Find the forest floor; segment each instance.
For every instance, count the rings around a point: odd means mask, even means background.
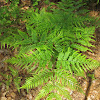
[[[80,77],[78,77],[80,83],[85,94],[85,95],[76,91],[71,91],[72,100],[100,100],[100,67],[99,67],[93,71],[92,70],[92,75],[93,73],[95,78],[93,79],[89,77],[86,78],[88,79],[84,79]],[[12,81],[12,83],[11,83],[9,88],[7,90],[6,85],[4,81],[0,86],[0,100],[35,100],[35,98],[41,88],[42,87],[38,87],[34,89],[29,90],[28,94],[26,91],[27,90],[21,89],[20,94],[17,90]],[[96,38],[96,42],[94,44],[96,48],[92,48],[92,49],[94,52],[95,53],[87,52],[82,53],[86,55],[87,55],[88,58],[90,58],[100,61],[100,28],[99,28],[95,30]],[[11,57],[12,56],[12,52],[10,50],[6,49],[2,50],[0,50],[0,73],[3,72],[7,73],[8,75],[8,71],[7,69],[8,65],[7,63],[3,63],[4,60]],[[4,79],[2,75],[0,75],[0,82]],[[46,98],[42,98],[44,99],[40,99],[42,100],[46,100]],[[65,98],[63,98],[63,100],[68,100]]]

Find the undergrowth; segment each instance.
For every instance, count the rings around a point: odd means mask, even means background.
[[[46,100],[52,100],[52,98],[56,98],[56,100],[62,100],[62,96],[71,100],[70,92],[69,92],[67,88],[69,88],[72,90],[79,90],[81,93],[82,91],[77,81],[76,77],[79,76],[84,77],[86,72],[89,70],[92,70],[100,65],[99,64],[96,60],[89,59],[84,55],[81,54],[80,51],[88,51],[92,52],[92,50],[88,48],[90,47],[94,47],[95,46],[90,43],[90,41],[96,41],[92,38],[96,38],[93,35],[95,31],[95,26],[91,25],[92,19],[87,16],[88,10],[84,9],[80,9],[80,7],[84,6],[82,0],[78,0],[77,2],[73,0],[63,0],[57,4],[51,3],[53,5],[57,6],[57,9],[51,9],[47,12],[44,8],[40,11],[37,7],[30,8],[26,11],[22,11],[16,2],[15,7],[13,3],[13,1],[9,7],[5,6],[1,8],[0,15],[0,27],[0,31],[1,37],[0,35],[1,48],[5,47],[5,43],[9,48],[13,48],[13,50],[17,48],[18,52],[15,56],[5,61],[11,65],[7,68],[11,71],[11,73],[10,77],[14,78],[13,82],[14,82],[19,92],[23,88],[28,90],[42,85],[43,86],[39,93],[35,99],[35,100],[39,100],[45,96],[49,95],[48,96]],[[19,76],[20,70],[26,71],[29,76],[27,77],[26,78],[25,82],[22,86],[20,85],[21,81],[21,76]],[[25,30],[22,30],[15,25],[21,24],[20,20],[24,21],[25,26]],[[11,82],[9,77],[8,81],[8,87]],[[1,75],[5,76],[7,79],[7,76],[2,73]],[[82,16],[81,15],[81,14],[85,14],[86,15]]]

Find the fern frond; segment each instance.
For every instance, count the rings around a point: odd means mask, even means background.
[[[58,100],[62,100],[61,96],[57,93],[55,93],[51,92],[46,99],[46,100],[50,100],[54,99]]]
[[[62,85],[63,86],[68,87],[72,90],[79,90],[79,85],[77,81],[67,70],[63,69],[57,69],[56,71],[55,69],[55,74],[54,79],[57,81],[54,81]]]
[[[18,90],[18,92],[20,92],[19,87],[20,89],[21,79],[21,78],[16,76],[15,80],[14,78],[14,83],[16,87]]]
[[[72,49],[68,48],[68,51],[64,53],[63,52],[59,53],[58,59],[57,62],[57,66],[55,67],[59,68],[59,66],[63,66],[61,68],[68,70],[71,74],[74,73],[75,74],[76,72],[77,75],[84,76],[84,71],[86,71],[86,69],[90,69],[92,65],[92,69],[93,68],[97,67],[99,63],[97,61],[95,62],[94,60],[90,59],[86,59],[86,56],[82,56],[82,55],[77,52],[79,51],[73,51]]]
[[[40,50],[42,49],[37,48],[37,50],[36,51],[32,51],[32,49],[28,54],[24,54],[24,53],[20,55],[16,55],[16,56],[11,58],[5,61],[17,66],[18,68],[20,65],[20,68],[25,69],[29,72],[33,72],[33,71],[36,67],[45,68],[47,65],[50,70],[52,67],[52,62],[50,61],[51,59],[51,52],[47,50],[43,51]],[[37,67],[37,65],[38,65],[38,67]]]
[[[86,47],[82,46],[78,44],[71,44],[71,48],[76,48],[78,50],[86,52],[88,50],[92,52],[94,52],[92,50]],[[85,42],[85,41],[84,40],[84,42]]]
[[[70,100],[72,100],[72,99],[69,92],[68,91],[64,86],[58,83],[56,83],[55,87],[56,85],[56,90],[57,90],[59,94]]]
[[[43,88],[42,86],[42,90],[40,90],[40,92],[36,98],[35,99],[35,100],[39,100],[44,97],[50,93],[53,93],[51,92],[55,89],[55,85],[54,87],[53,83],[50,83],[46,84]]]
[[[52,76],[53,78],[53,74],[52,71],[45,69],[44,70],[42,69],[40,70],[39,71],[39,72],[35,74],[33,74],[33,77],[27,78],[25,83],[21,88],[27,89],[27,90],[31,88],[38,87],[36,86],[42,85],[47,82],[48,82],[48,81]]]
[[[11,72],[11,73],[14,77],[18,75],[18,70],[15,69],[9,66],[9,68]]]
[[[49,82],[49,83],[45,85],[42,89],[41,91],[40,89],[40,92],[36,98],[35,99],[35,100],[39,100],[44,97],[48,95],[47,100],[53,100],[51,99],[56,98],[57,100],[63,100],[61,99],[62,97],[60,96],[63,96],[69,99],[70,100],[72,100],[70,96],[70,93],[65,89],[66,88],[57,83],[55,85],[51,82]],[[59,98],[60,99],[58,99],[58,98]]]

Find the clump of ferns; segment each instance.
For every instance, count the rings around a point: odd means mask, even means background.
[[[16,65],[16,62],[18,62],[20,66],[21,67],[27,69],[28,72],[31,73],[32,77],[30,77],[26,78],[26,82],[25,83],[21,88],[28,89],[37,87],[41,85],[43,85],[43,88],[38,95],[36,99],[37,100],[38,100],[44,96],[48,95],[48,99],[49,97],[51,98],[52,96],[52,98],[56,96],[56,99],[61,100],[59,96],[59,94],[64,95],[64,97],[71,99],[70,94],[68,90],[69,87],[72,90],[79,90],[83,91],[79,88],[79,85],[76,79],[75,78],[76,76],[80,76],[84,77],[84,73],[87,72],[87,68],[89,70],[93,68],[95,65],[95,67],[99,65],[98,64],[97,62],[92,60],[93,59],[86,59],[86,56],[84,55],[82,55],[76,51],[72,50],[74,49],[68,48],[67,52],[60,52],[58,56],[57,57],[57,62],[56,60],[53,64],[51,58],[49,60],[48,58],[52,56],[47,53],[49,56],[46,55],[45,54],[46,50],[43,54],[42,50],[40,53],[45,55],[43,56],[44,55],[35,55],[34,51],[30,51],[32,52],[28,54],[22,54],[18,56],[11,58],[11,59],[7,61],[10,62],[15,65]],[[35,64],[33,59],[36,59]],[[41,60],[41,58],[46,58],[43,60]],[[34,64],[32,67],[31,65],[34,63]],[[38,62],[38,66],[36,66],[37,64]],[[36,50],[35,52],[37,52]],[[45,57],[47,56],[47,58]],[[41,63],[42,61],[42,65]],[[55,92],[56,91],[58,92]]]
[[[26,72],[30,74],[33,75],[28,77],[27,76],[25,84],[19,89],[23,88],[28,90],[29,89],[37,87],[41,85],[43,85],[42,89],[35,99],[38,100],[47,95],[48,95],[47,100],[52,100],[50,99],[55,98],[58,100],[62,100],[62,95],[67,98],[71,100],[70,94],[68,88],[72,89],[73,90],[78,90],[82,91],[79,87],[78,83],[75,77],[80,76],[84,77],[85,72],[98,66],[100,64],[96,61],[91,59],[87,59],[86,55],[82,55],[79,51],[84,51],[84,52],[88,50],[92,52],[93,51],[87,47],[95,47],[88,41],[94,41],[91,37],[93,36],[95,29],[95,27],[88,27],[83,23],[87,21],[89,22],[90,21],[88,18],[82,17],[77,14],[73,14],[73,5],[70,4],[76,3],[73,0],[73,3],[68,0],[71,7],[70,6],[67,10],[66,7],[68,8],[68,1],[66,5],[66,0],[62,0],[64,5],[62,8],[62,1],[59,5],[59,9],[52,10],[54,11],[52,12],[45,12],[45,10],[44,9],[40,11],[40,13],[32,11],[28,11],[29,15],[27,16],[26,31],[27,32],[22,32],[21,30],[17,30],[18,34],[10,33],[12,34],[8,37],[7,37],[2,41],[1,45],[7,44],[14,48],[19,48],[19,54],[7,60],[7,61],[15,66],[19,67],[24,70],[24,69],[28,71]],[[30,14],[31,12],[31,16],[29,16]],[[76,49],[77,51],[73,50]],[[75,10],[75,5],[74,8]]]

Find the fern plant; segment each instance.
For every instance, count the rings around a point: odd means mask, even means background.
[[[9,68],[8,66],[9,72],[5,74],[4,72],[2,73],[0,73],[0,75],[2,75],[4,79],[4,80],[1,81],[6,84],[6,87],[8,91],[10,84],[11,86],[11,84],[13,81],[15,85],[19,92],[20,92],[19,89],[20,85],[21,77],[19,77],[18,72],[16,69],[9,66]]]
[[[10,5],[9,3],[8,6],[4,5],[6,6],[1,6],[0,9],[0,35],[3,37],[0,39],[0,43],[6,36],[7,38],[10,34],[11,33],[17,33],[17,29],[21,28],[20,27],[20,23],[21,25],[20,21],[22,18],[21,10],[19,6],[18,7],[19,1],[20,0],[13,1],[15,0],[10,0],[12,1]],[[7,0],[5,1],[8,2]]]
[[[26,29],[25,31],[17,30],[17,33],[11,32],[13,33],[9,33],[10,35],[4,38],[0,37],[1,42],[1,46],[5,45],[6,44],[10,46],[8,47],[13,47],[13,49],[17,48],[19,49],[19,53],[13,57],[7,60],[6,62],[10,63],[24,70],[25,69],[31,76],[26,78],[26,82],[19,88],[30,89],[42,85],[43,87],[42,89],[35,99],[35,100],[39,100],[45,96],[48,96],[46,100],[52,100],[52,98],[56,98],[56,100],[62,100],[62,95],[70,100],[71,100],[70,92],[68,90],[69,87],[72,90],[79,90],[82,92],[77,81],[75,77],[80,76],[84,77],[85,72],[87,72],[87,70],[91,70],[96,67],[100,64],[96,61],[91,59],[87,59],[87,57],[86,56],[81,54],[80,51],[86,51],[88,50],[92,52],[92,50],[88,48],[91,47],[95,47],[88,41],[94,41],[92,38],[95,30],[94,26],[87,27],[87,25],[92,21],[86,16],[80,16],[80,13],[84,13],[84,11],[86,12],[86,10],[84,10],[79,11],[79,8],[83,5],[80,0],[76,2],[72,0],[62,0],[62,2],[60,2],[55,6],[58,6],[58,9],[50,9],[53,11],[47,12],[46,13],[45,9],[38,11],[38,8],[34,13],[34,9],[28,10],[27,11],[23,17],[26,21]]]

